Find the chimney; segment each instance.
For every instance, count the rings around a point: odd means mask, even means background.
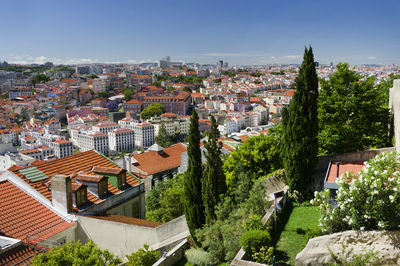
[[[123,164],[125,168],[128,172],[131,172],[131,166],[132,166],[130,154],[128,153],[129,154],[125,154],[124,157],[124,164]]]
[[[339,172],[340,162],[335,162],[335,163],[337,167],[337,173],[336,177],[339,177]]]
[[[52,203],[56,208],[68,213],[72,211],[72,190],[71,181],[70,177],[69,177],[65,175],[54,175],[51,180],[52,202]]]

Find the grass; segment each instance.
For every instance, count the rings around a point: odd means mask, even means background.
[[[310,230],[319,228],[318,223],[319,223],[320,213],[317,206],[300,206],[298,207],[294,207],[284,228],[280,235],[280,238],[276,245],[276,249],[277,257],[281,263],[286,263],[294,265],[296,256],[306,245],[307,238],[305,233]]]

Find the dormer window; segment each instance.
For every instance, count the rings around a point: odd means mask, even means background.
[[[76,206],[79,207],[86,204],[87,200],[87,190],[85,189],[80,189],[75,192],[76,200]]]
[[[108,191],[108,189],[107,180],[105,180],[98,183],[98,191],[99,197],[102,197],[106,195]]]

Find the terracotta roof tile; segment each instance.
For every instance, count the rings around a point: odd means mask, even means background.
[[[365,165],[363,161],[357,161],[355,162],[339,162],[339,177],[343,175],[343,174],[347,172],[351,172],[356,175],[358,176],[359,172],[363,169]],[[332,161],[330,169],[328,170],[329,172],[327,182],[330,182],[335,183],[337,178],[337,166],[336,161]]]
[[[138,162],[133,165],[142,171],[147,173],[149,175],[160,172],[180,166],[181,160],[181,153],[186,152],[186,148],[181,142],[170,147],[164,149],[162,155],[155,151],[151,151],[145,152],[141,154],[135,155],[132,157]]]
[[[32,258],[34,256],[39,253],[41,253],[46,252],[42,249],[36,248],[37,247],[27,245],[22,243],[16,247],[6,251],[3,253],[1,253],[0,260],[0,265],[29,265]]]
[[[46,207],[37,201],[8,181],[2,181],[0,184],[0,232],[6,236],[26,241],[29,235],[38,237],[45,239],[62,231],[74,225],[76,223],[66,221]]]
[[[94,167],[106,167],[115,169],[119,171],[121,168],[101,154],[93,150],[88,151],[50,161],[35,161],[31,164],[36,167],[49,178],[36,182],[31,182],[18,171],[32,166],[22,168],[13,166],[7,169],[17,175],[39,192],[51,201],[51,192],[45,184],[50,178],[56,174],[70,175],[77,172],[81,171],[87,174],[96,174],[91,171]],[[139,181],[140,180],[126,172],[126,184],[131,187],[139,185]],[[118,194],[123,192],[109,183],[108,184],[108,191],[112,194]],[[90,203],[96,203],[102,200],[88,192],[88,199]]]

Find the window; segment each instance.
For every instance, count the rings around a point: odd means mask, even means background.
[[[140,203],[136,202],[132,204],[132,217],[137,218],[139,218],[139,204]]]
[[[84,205],[82,204],[86,203],[86,191],[85,189],[81,189],[76,191],[76,205],[79,206]]]

